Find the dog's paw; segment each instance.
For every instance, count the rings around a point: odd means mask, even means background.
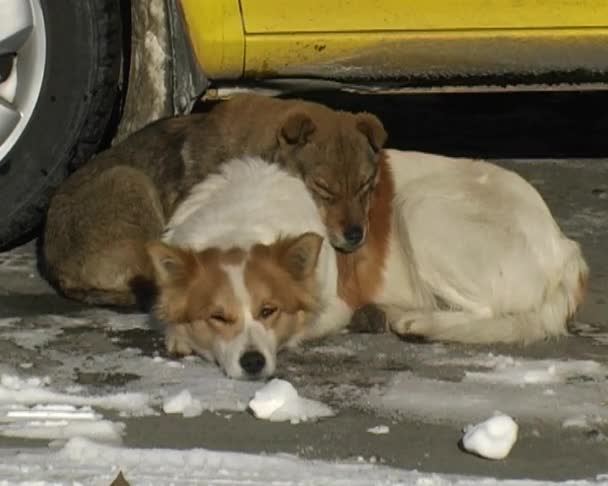
[[[407,337],[409,338],[413,336],[423,339],[428,334],[430,326],[428,317],[419,314],[407,313],[390,322],[389,325],[390,329],[396,334],[402,337]]]
[[[167,330],[165,338],[165,344],[167,352],[172,355],[180,355],[185,356],[194,353],[190,345],[188,338],[176,331]]]
[[[388,330],[386,314],[379,308],[373,305],[366,305],[355,312],[348,326],[348,330],[353,333],[363,333],[378,334],[387,332]]]

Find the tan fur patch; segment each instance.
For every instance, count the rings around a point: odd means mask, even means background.
[[[253,316],[267,327],[273,329],[279,346],[296,334],[300,333],[309,321],[308,314],[316,309],[316,285],[314,273],[322,239],[316,241],[311,243],[310,251],[315,253],[309,256],[314,260],[309,263],[313,271],[308,273],[305,268],[299,269],[290,268],[293,262],[287,261],[288,253],[293,249],[299,238],[289,238],[281,239],[271,245],[257,245],[253,247],[245,268],[245,283],[251,298]],[[265,307],[278,309],[267,319],[262,318],[262,311]]]
[[[311,233],[301,237],[281,239],[271,245],[256,245],[248,253],[238,248],[223,250],[213,248],[198,252],[178,248],[158,242],[148,245],[148,252],[154,267],[159,291],[156,309],[157,316],[168,326],[179,326],[198,350],[210,350],[215,339],[232,340],[244,329],[243,304],[236,294],[225,268],[230,265],[239,265],[246,261],[244,269],[244,284],[248,291],[251,304],[250,312],[255,319],[274,330],[279,346],[301,330],[309,322],[308,315],[316,306],[316,284],[314,271],[322,239]],[[276,309],[270,315],[264,316],[270,309]]]
[[[158,317],[167,325],[183,325],[187,334],[198,349],[210,349],[215,338],[219,338],[229,341],[241,332],[243,327],[243,317],[241,313],[241,304],[235,294],[228,276],[222,267],[226,265],[236,265],[245,259],[245,252],[237,248],[224,251],[214,248],[196,252],[156,243],[147,248],[156,269],[156,278],[159,289],[156,310]],[[163,271],[169,272],[163,275]]]
[[[351,308],[356,309],[366,304],[372,303],[382,284],[384,267],[388,250],[395,190],[393,177],[384,152],[379,162],[379,178],[372,195],[368,215],[368,236],[364,245],[353,253],[337,253],[337,259],[339,275],[339,295]]]

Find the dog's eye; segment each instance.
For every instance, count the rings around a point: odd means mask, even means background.
[[[277,311],[277,307],[268,306],[264,306],[261,310],[259,314],[260,318],[265,319],[266,319],[272,316]]]
[[[232,324],[233,321],[226,317],[224,314],[220,313],[215,313],[210,316],[210,320],[214,321],[221,324],[226,325]]]
[[[332,205],[337,201],[337,197],[332,194],[328,194],[328,193],[315,190],[315,192],[316,196],[326,203]]]
[[[364,183],[360,185],[358,191],[357,189],[357,194],[360,196],[364,196],[372,190],[374,186],[374,182],[376,177],[376,174],[374,174],[368,178]]]
[[[330,190],[323,182],[313,181],[313,185],[314,193],[320,198],[328,203],[332,203],[336,201],[336,195],[330,191]]]

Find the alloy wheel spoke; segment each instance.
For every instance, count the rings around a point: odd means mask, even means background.
[[[2,144],[8,137],[10,135],[21,118],[21,113],[12,105],[0,99],[0,144]]]
[[[29,36],[33,28],[33,16],[29,0],[0,0],[0,55],[4,54],[17,52],[25,42]]]

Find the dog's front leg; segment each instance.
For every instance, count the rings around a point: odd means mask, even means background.
[[[175,324],[171,325],[168,325],[165,330],[165,344],[167,352],[172,355],[189,355],[193,353],[193,351],[185,324]]]
[[[353,333],[372,334],[381,334],[390,330],[385,312],[379,307],[373,304],[368,304],[358,309],[353,315],[347,328],[349,332]]]

